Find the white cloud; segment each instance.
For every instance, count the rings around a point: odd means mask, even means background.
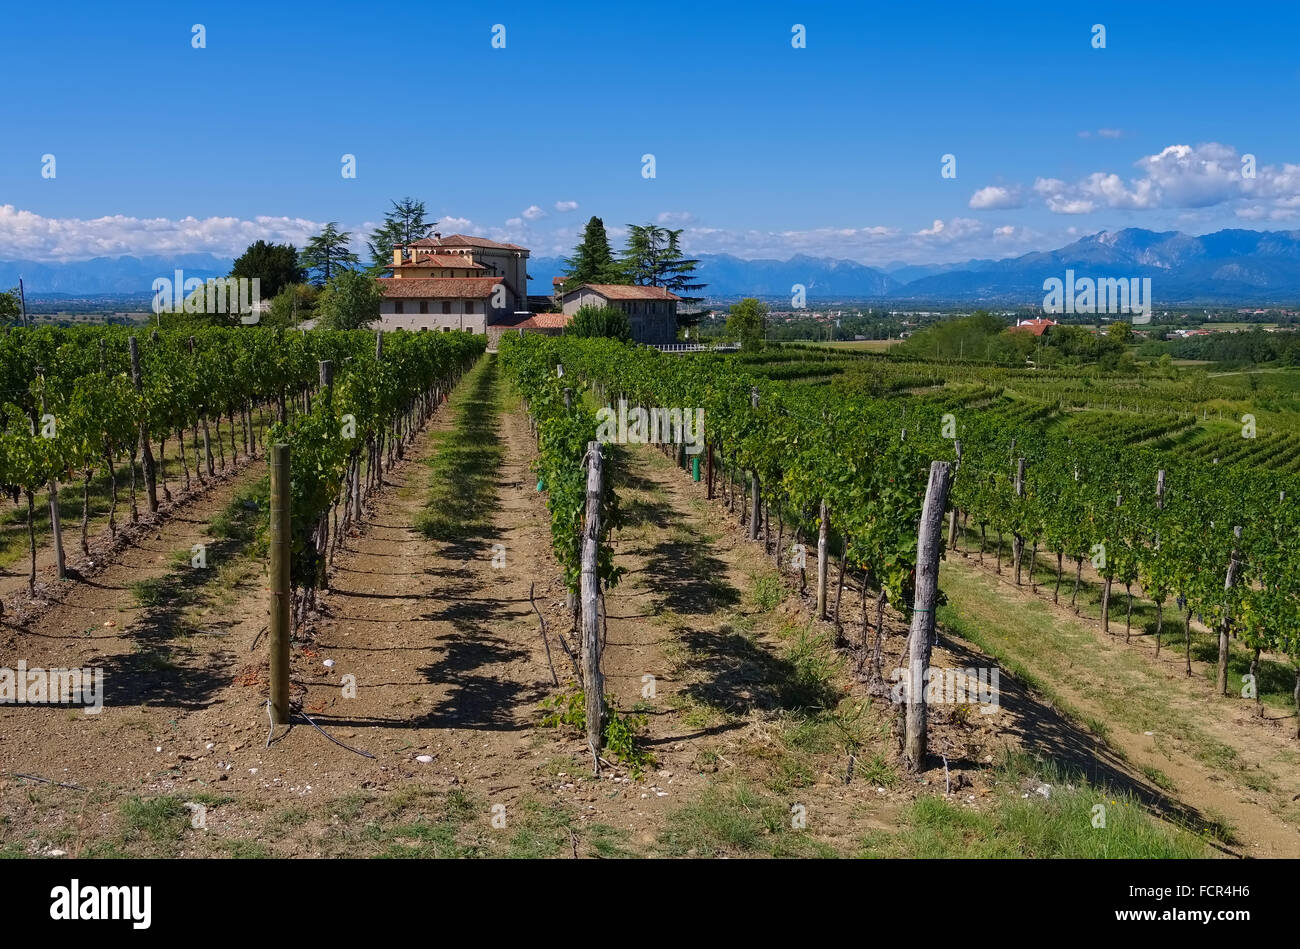
[[[1048,209],[1058,214],[1078,214],[1091,212],[1095,207],[1093,202],[1081,198],[1071,197],[1067,194],[1069,187],[1063,180],[1051,178],[1037,178],[1033,186],[1033,190],[1042,196],[1046,202]]]
[[[1122,137],[1123,133],[1122,129],[1112,128],[1104,128],[1096,130],[1099,137],[1115,139]]]
[[[299,218],[260,216],[250,219],[223,217],[167,219],[117,215],[88,219],[47,217],[9,205],[0,205],[0,256],[49,262],[128,255],[158,255],[207,252],[221,256],[236,256],[258,238],[276,242],[290,242],[301,248],[309,237],[321,230],[323,223]],[[342,227],[352,232],[359,246],[367,231],[360,227]]]
[[[689,212],[662,212],[656,216],[656,223],[663,225],[668,225],[673,224],[680,225],[684,225],[692,223],[696,220],[694,215]]]
[[[514,217],[506,220],[505,225],[510,228],[518,228],[523,226],[523,219],[519,217]]]
[[[522,212],[522,217],[530,221],[535,221],[545,217],[546,213],[538,205],[531,205]]]
[[[578,201],[557,201],[554,205],[555,212],[564,213],[576,210],[579,206]]]
[[[467,218],[452,216],[440,218],[438,225],[438,231],[445,234],[458,233],[472,234],[476,228],[472,220]]]
[[[1112,172],[1094,172],[1071,184],[1056,178],[1037,178],[1032,190],[1041,195],[1050,211],[1060,214],[1083,214],[1102,208],[1145,211],[1207,208],[1238,202],[1272,200],[1275,210],[1290,208],[1289,202],[1300,198],[1300,164],[1258,165],[1255,178],[1243,178],[1241,157],[1234,147],[1212,142],[1195,146],[1171,145],[1156,154],[1142,157],[1134,163],[1140,174],[1128,179]],[[1246,207],[1238,216],[1249,218],[1252,212]]]
[[[931,227],[915,232],[915,237],[924,238],[935,238],[942,242],[946,243],[979,233],[984,229],[978,220],[958,217],[946,222],[940,219],[934,220]]]
[[[998,186],[987,186],[976,191],[969,200],[969,207],[978,210],[1012,209],[1022,207],[1023,203],[1019,188],[1009,188]]]

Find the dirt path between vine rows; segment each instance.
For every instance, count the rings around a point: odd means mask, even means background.
[[[1088,766],[1089,777],[1136,793],[1168,811],[1175,803],[1024,684],[1003,679],[1000,714],[967,716],[954,707],[933,708],[931,749],[948,757],[917,780],[900,774],[891,749],[892,706],[867,700],[826,623],[817,623],[789,568],[780,572],[722,504],[651,447],[611,446],[623,521],[612,539],[615,561],[628,572],[607,597],[606,684],[619,715],[644,715],[644,749],[654,760],[603,768],[597,779],[579,733],[541,725],[541,704],[576,678],[559,641],[571,624],[551,543],[549,515],[531,469],[537,444],[490,356],[467,375],[392,471],[336,557],[322,615],[293,647],[293,692],[299,707],[344,748],[302,721],[276,730],[268,748],[265,579],[262,560],[218,544],[209,550],[216,569],[202,575],[170,560],[199,541],[224,504],[215,494],[160,529],[159,536],[24,630],[5,629],[0,664],[99,665],[108,668],[109,702],[98,717],[56,708],[0,708],[0,768],[76,785],[70,789],[0,777],[0,853],[100,856],[617,856],[626,854],[807,856],[885,852],[917,796],[944,790],[951,807],[976,811],[995,801],[994,755],[1009,746]],[[960,641],[944,636],[934,661],[960,669],[988,662]],[[152,605],[142,606],[130,586],[141,579],[158,584]],[[858,637],[855,594],[847,591],[845,636]],[[891,662],[904,628],[892,617],[886,646]],[[180,801],[203,809],[203,827],[190,826]],[[538,611],[549,627],[550,663],[539,632]],[[808,832],[791,830],[791,814],[806,815]],[[1238,824],[1253,843],[1257,827]]]
[[[225,668],[230,668],[233,635],[244,613],[189,612],[194,592],[237,561],[237,543],[210,536],[207,529],[240,492],[251,487],[265,472],[260,459],[169,510],[167,517],[120,550],[108,565],[87,578],[51,583],[46,592],[47,607],[29,621],[0,626],[0,667],[15,669],[20,661],[30,668],[101,668],[104,672],[104,709],[98,714],[51,706],[0,706],[0,771],[34,773],[58,781],[89,785],[102,781],[133,787],[157,765],[155,740],[168,731],[167,721],[213,702]],[[190,566],[195,544],[204,544],[205,569]]]
[[[940,585],[951,594],[952,609],[977,630],[979,640],[1025,668],[1070,707],[1074,715],[1106,724],[1106,742],[1123,753],[1136,771],[1158,776],[1168,793],[1233,828],[1245,854],[1264,857],[1300,857],[1300,750],[1294,736],[1294,718],[1270,708],[1266,717],[1257,717],[1255,703],[1213,694],[1212,682],[1205,675],[1185,676],[1179,642],[1171,644],[1172,657],[1156,663],[1150,643],[1125,643],[1122,635],[1105,636],[1096,622],[1071,615],[1067,610],[964,557],[950,553],[941,570]]]

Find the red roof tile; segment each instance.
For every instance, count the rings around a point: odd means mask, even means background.
[[[1020,321],[1012,330],[1027,331],[1032,333],[1037,336],[1041,336],[1049,327],[1057,325],[1054,321],[1041,318]]]
[[[650,286],[628,285],[617,285],[585,284],[569,292],[574,293],[584,289],[589,289],[610,300],[665,300],[680,301],[680,297],[663,288]]]
[[[560,313],[542,313],[535,314],[521,324],[525,328],[550,329],[565,328],[573,317]]]
[[[486,270],[484,266],[475,262],[467,256],[456,254],[427,254],[418,257],[415,261],[405,261],[400,265],[393,265],[393,270],[399,267],[432,267]]]
[[[502,249],[522,251],[527,251],[527,248],[512,244],[493,241],[485,238],[455,234],[438,238],[429,237],[413,242],[409,246],[415,248],[457,247],[479,247],[491,249]]]
[[[482,299],[490,297],[498,285],[504,285],[503,281],[497,277],[445,278],[381,278],[377,281],[385,298],[439,298]]]

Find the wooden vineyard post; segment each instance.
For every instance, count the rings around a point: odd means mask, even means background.
[[[914,611],[908,638],[908,679],[904,755],[910,771],[918,773],[924,768],[927,744],[927,712],[925,696],[925,679],[931,653],[934,612],[937,601],[937,584],[941,547],[941,528],[951,480],[949,462],[934,461],[931,466],[929,480],[918,530],[918,551],[917,555]]]
[[[706,495],[707,500],[714,500],[714,450],[712,444],[706,442],[706,480],[707,484]]]
[[[1230,618],[1226,602],[1223,616],[1220,623],[1218,660],[1216,684],[1216,691],[1223,696],[1227,696],[1227,671],[1229,652],[1229,640]],[[1234,587],[1239,566],[1238,553],[1242,530],[1241,526],[1235,526],[1233,530],[1234,542],[1224,586],[1225,593]]]
[[[332,398],[332,391],[334,375],[334,364],[332,360],[321,360],[319,363],[319,384],[327,405],[329,405]]]
[[[156,478],[154,460],[149,439],[147,422],[143,417],[140,423],[140,435],[142,446],[142,465],[150,513],[157,513],[158,507]],[[128,340],[130,367],[132,381],[137,393],[142,393],[142,379],[139,359],[138,342],[136,336],[131,336]],[[142,414],[148,414],[142,406]]]
[[[818,561],[817,570],[817,615],[819,620],[826,620],[828,573],[828,514],[826,502],[823,497],[820,502],[817,554]]]
[[[949,513],[948,542],[948,547],[955,550],[957,546],[957,512],[955,504]],[[954,440],[954,445],[956,456],[956,462],[954,466],[954,478],[956,472],[960,467],[963,452],[962,448],[962,444],[960,440]]]
[[[747,537],[751,540],[758,540],[758,529],[761,512],[760,497],[760,486],[757,471],[753,470],[751,474],[751,511]],[[751,408],[757,409],[759,402],[759,391],[755,386],[751,391]]]
[[[270,663],[270,693],[272,724],[289,724],[289,655],[291,591],[290,580],[291,535],[290,528],[290,450],[287,444],[278,443],[272,446],[270,469],[270,573],[271,605],[269,621]]]
[[[1014,577],[1016,585],[1021,585],[1021,571],[1024,543],[1024,536],[1017,530],[1013,535]],[[1014,484],[1014,490],[1017,498],[1023,500],[1025,493],[1024,477],[1026,460],[1022,455],[1017,462]]]
[[[56,559],[57,576],[60,580],[66,578],[66,563],[61,531],[60,506],[56,475],[50,479],[48,486],[48,493],[52,533]],[[43,380],[43,370],[38,369],[42,374],[41,411],[43,416],[47,414],[47,404]]]
[[[604,707],[604,687],[601,666],[598,607],[599,581],[597,572],[600,535],[600,508],[603,491],[603,468],[601,444],[597,441],[589,441],[587,456],[587,489],[581,560],[580,589],[581,617],[581,654],[588,744],[593,756],[593,772],[599,774],[600,754],[603,744]]]

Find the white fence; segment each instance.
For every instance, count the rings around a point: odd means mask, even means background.
[[[741,348],[739,343],[723,344],[712,346],[699,343],[675,343],[654,346],[659,350],[666,353],[679,353],[713,351],[720,352],[737,351]]]

